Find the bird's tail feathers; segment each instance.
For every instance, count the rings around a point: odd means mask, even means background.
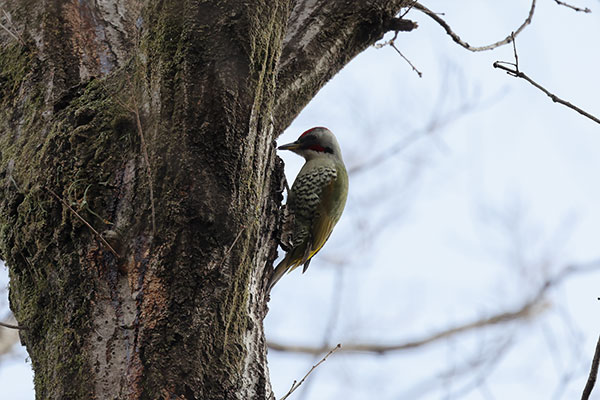
[[[294,252],[292,251],[288,252],[284,258],[276,267],[272,274],[270,279],[268,288],[269,292],[272,288],[281,278],[286,272],[288,273],[292,271],[304,263],[303,273],[305,272],[309,264],[312,257],[317,251],[312,251],[312,246],[308,245],[306,249],[302,258],[298,259],[293,259]]]
[[[286,272],[288,269],[290,265],[290,261],[287,256],[276,266],[269,280],[268,289],[269,293],[273,287],[281,278]]]

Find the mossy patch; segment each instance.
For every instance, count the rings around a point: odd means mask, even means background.
[[[99,231],[109,229],[114,209],[113,176],[139,144],[131,113],[116,96],[127,86],[118,81],[95,80],[75,88],[50,112],[44,103],[43,64],[33,55],[16,45],[0,49],[0,87],[2,110],[0,114],[0,177],[3,183],[0,200],[0,252],[9,267],[11,307],[20,323],[26,327],[21,336],[30,353],[35,373],[34,380],[38,399],[55,398],[58,392],[65,398],[92,398],[94,387],[88,384],[94,376],[86,352],[86,340],[92,327],[90,316],[95,297],[94,281],[100,271],[90,270],[87,258],[101,249],[98,239],[76,215],[52,195],[53,191]]]

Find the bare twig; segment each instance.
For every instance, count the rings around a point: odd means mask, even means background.
[[[25,330],[27,329],[26,327],[12,324],[9,324],[4,322],[0,322],[0,326],[11,329],[21,330]]]
[[[540,310],[543,306],[541,299],[536,297],[524,304],[515,311],[505,312],[486,318],[479,319],[475,321],[449,328],[417,340],[396,344],[389,345],[374,343],[353,343],[345,344],[342,350],[344,352],[351,352],[374,353],[380,355],[391,352],[413,349],[472,330],[508,322],[520,319],[525,319],[533,315]],[[287,345],[269,341],[268,344],[269,348],[278,351],[313,354],[318,354],[324,351],[323,347],[318,347],[298,345]]]
[[[430,10],[418,2],[414,4],[414,8],[418,9],[430,17],[439,24],[454,41],[461,46],[470,51],[475,52],[491,50],[509,43],[514,40],[514,36],[517,36],[525,27],[531,23],[535,10],[536,0],[532,0],[531,7],[527,17],[523,23],[514,31],[514,33],[499,41],[491,44],[477,47],[471,45],[461,39],[451,28],[445,20],[441,18],[438,14]]]
[[[232,250],[236,243],[239,239],[246,227],[244,226],[243,225],[241,229],[230,246],[224,255],[219,266],[222,267],[223,264],[226,258]]]
[[[406,9],[400,16],[399,18],[401,19],[408,14],[408,13],[414,6],[417,2],[417,0],[414,0]]]
[[[23,44],[19,37],[17,36],[10,30],[4,25],[1,23],[0,22],[0,27],[5,30],[8,34],[16,40]]]
[[[380,49],[388,45],[390,45],[394,43],[398,36],[398,32],[395,32],[395,33],[392,39],[389,40],[382,43],[377,43],[373,44],[374,47],[378,49]]]
[[[348,343],[344,345],[342,352],[354,352],[371,353],[382,355],[386,353],[412,349],[430,344],[439,340],[449,338],[461,333],[518,320],[523,320],[539,314],[548,307],[545,296],[549,289],[564,281],[568,276],[580,273],[588,273],[600,269],[600,260],[587,264],[567,266],[541,284],[537,292],[527,301],[514,311],[503,312],[498,314],[446,329],[420,339],[397,344],[390,345],[375,343]],[[267,344],[270,349],[277,351],[291,352],[309,354],[321,354],[326,350],[322,346],[288,345],[269,341]]]
[[[420,77],[422,77],[422,73],[417,69],[407,57],[405,57],[395,45],[395,40],[397,39],[398,35],[398,31],[396,31],[392,39],[389,40],[382,43],[378,43],[374,44],[374,48],[380,49],[384,47],[389,45],[390,46],[405,60],[418,75]]]
[[[493,62],[493,67],[506,71],[509,75],[526,80],[528,82],[551,98],[552,101],[566,106],[595,122],[600,124],[600,119],[592,115],[569,102],[560,98],[536,82],[523,72],[519,70],[518,63],[518,59],[515,46],[515,63],[500,61]]]
[[[405,60],[418,75],[420,77],[422,77],[422,72],[419,71],[412,63],[407,57],[405,57],[395,45],[396,44],[392,42],[390,45],[401,57]]]
[[[0,22],[0,27],[5,30],[8,34],[20,43],[21,45],[26,46],[25,42],[24,41],[20,36],[17,31],[13,32],[7,27],[1,23]],[[8,22],[12,27],[12,20],[3,8],[2,11]]]
[[[113,254],[115,257],[120,258],[119,254],[115,251],[113,247],[105,240],[99,232],[95,229],[75,210],[62,198],[55,193],[52,189],[46,187],[45,189],[53,196],[63,204],[88,227]]]
[[[519,63],[517,50],[516,47],[515,35],[514,32],[511,32],[512,41],[513,47],[513,51],[515,59],[515,63],[514,65],[516,70],[518,71],[518,67]]]
[[[294,381],[291,388],[290,389],[287,394],[283,396],[280,400],[284,400],[288,398],[298,387],[302,385],[302,384],[311,373],[324,362],[325,362],[328,357],[336,351],[340,349],[341,348],[341,344],[337,344],[334,348],[329,351],[319,362],[312,367],[302,379],[298,382]]]
[[[591,9],[587,8],[588,7],[584,8],[577,7],[559,0],[553,0],[559,5],[564,6],[578,12],[591,13]]]
[[[596,346],[595,352],[590,370],[589,376],[584,389],[581,400],[588,400],[594,387],[598,373],[598,369],[600,361],[600,336]]]

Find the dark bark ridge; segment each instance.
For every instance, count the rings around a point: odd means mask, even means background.
[[[0,7],[11,14],[11,27],[24,43],[0,31],[0,229],[0,255],[9,267],[11,308],[22,327],[21,338],[29,352],[35,372],[36,396],[40,399],[155,399],[159,398],[212,399],[272,399],[262,321],[267,311],[264,285],[277,251],[276,241],[283,174],[281,161],[276,157],[274,139],[314,95],[345,63],[381,36],[403,1],[332,2],[304,1],[207,2],[100,0],[95,2],[67,0],[45,2],[0,0]],[[87,226],[96,228],[102,240]]]

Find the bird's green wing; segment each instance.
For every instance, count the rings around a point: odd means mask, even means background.
[[[321,199],[316,210],[318,217],[314,219],[311,231],[312,244],[310,252],[304,264],[303,272],[305,272],[308,267],[308,263],[313,256],[321,249],[328,239],[331,234],[336,222],[331,215],[331,207],[332,197],[334,193],[334,188],[336,179],[334,178],[323,187],[320,195]]]

